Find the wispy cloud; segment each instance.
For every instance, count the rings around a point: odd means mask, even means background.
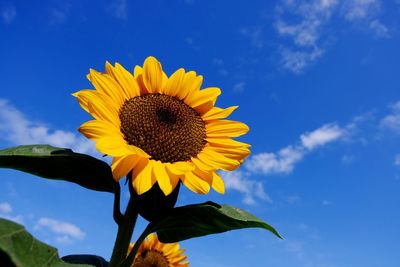
[[[281,61],[282,67],[295,73],[302,73],[305,68],[323,55],[324,49],[320,47],[319,41],[325,25],[330,19],[337,4],[337,0],[292,1],[286,1],[281,2],[277,7],[277,17],[275,25],[277,31],[280,36],[289,38],[293,43],[290,47],[286,45],[280,48],[281,56]],[[299,22],[295,23],[289,23],[290,19],[293,16],[297,18]]]
[[[317,149],[339,140],[345,139],[348,135],[348,127],[341,127],[333,122],[322,126],[312,131],[300,135],[299,140],[296,144],[287,146],[275,152],[264,152],[252,155],[246,160],[242,169],[234,172],[222,174],[226,185],[227,190],[234,190],[244,194],[243,202],[247,204],[255,204],[257,200],[263,200],[268,202],[272,202],[271,198],[265,193],[262,183],[251,176],[264,175],[288,174],[292,172],[297,164],[309,153]]]
[[[240,29],[240,33],[247,38],[250,39],[252,45],[257,48],[261,48],[264,46],[264,42],[262,28],[260,27],[252,27],[254,28],[249,27],[245,27]]]
[[[371,17],[379,13],[381,6],[381,4],[379,0],[345,0],[342,7],[342,12],[344,16],[345,19],[351,21],[363,20]]]
[[[1,204],[0,202],[0,217],[9,220],[22,224],[24,223],[23,216],[21,215],[12,215],[13,209],[10,203],[6,202],[2,202]]]
[[[229,190],[234,190],[244,194],[243,203],[250,205],[253,205],[257,203],[257,200],[261,200],[267,202],[272,202],[271,198],[267,194],[264,189],[263,184],[259,181],[253,180],[249,178],[250,174],[251,173],[239,171],[233,172],[222,172],[221,175],[224,180],[226,189]]]
[[[128,5],[127,0],[112,0],[106,8],[107,11],[113,16],[118,19],[123,20],[127,20],[128,18]]]
[[[212,60],[213,65],[214,65],[218,68],[218,72],[220,75],[225,77],[228,76],[229,72],[227,69],[223,60],[219,58],[213,58],[213,62]]]
[[[296,74],[303,73],[306,68],[320,59],[327,49],[327,45],[332,37],[327,34],[329,26],[332,22],[334,15],[337,14],[336,18],[343,19],[348,22],[360,24],[362,22],[375,36],[384,38],[389,37],[389,28],[377,17],[381,12],[381,4],[380,0],[317,0],[308,1],[302,0],[297,1],[289,0],[281,0],[276,7],[276,11],[275,28],[279,36],[289,41],[289,43],[279,46],[280,59],[281,67]]]
[[[302,50],[290,49],[283,46],[280,51],[281,53],[281,64],[283,68],[291,71],[296,74],[302,74],[306,68],[311,64],[319,59],[323,54],[324,50],[316,46],[306,50]]]
[[[312,150],[320,146],[322,146],[326,144],[336,140],[340,138],[345,134],[345,130],[340,127],[336,124],[327,124],[311,132],[303,134],[300,137],[301,141],[301,145],[305,148],[309,150]]]
[[[233,90],[233,91],[239,93],[239,92],[243,92],[245,89],[246,83],[242,81],[240,82],[239,82],[235,84],[234,83]]]
[[[245,162],[245,167],[250,173],[267,175],[272,174],[286,174],[292,172],[296,164],[302,160],[306,154],[329,143],[342,139],[345,135],[346,130],[334,123],[324,125],[313,131],[305,133],[301,135],[299,144],[294,145],[290,145],[281,149],[277,152],[266,152],[253,155]]]
[[[390,37],[389,30],[386,26],[377,19],[371,21],[369,25],[370,29],[374,32],[376,36],[384,38],[385,37]]]
[[[390,106],[391,112],[387,115],[380,121],[380,125],[382,128],[389,129],[397,133],[400,133],[400,101],[398,101]]]
[[[11,104],[6,99],[0,99],[0,140],[6,141],[15,145],[32,144],[49,144],[58,147],[70,148],[77,152],[94,154],[95,155],[101,155],[96,152],[93,142],[86,139],[82,136],[80,136],[72,132],[61,130],[52,130],[45,124],[36,122],[31,119],[26,117],[23,113]]]
[[[292,172],[296,163],[303,159],[305,151],[301,146],[292,147],[291,145],[281,149],[277,152],[265,152],[253,155],[246,161],[244,167],[250,172],[256,174],[261,174],[265,175],[274,174],[288,173]]]
[[[395,157],[394,163],[396,166],[400,166],[400,154],[397,154]]]
[[[1,204],[0,202],[0,213],[8,213],[12,212],[12,208],[10,204],[6,202],[2,202]]]
[[[15,20],[16,16],[16,10],[15,6],[11,5],[7,6],[0,8],[0,17],[5,24],[9,24],[13,22]]]
[[[36,230],[45,229],[52,232],[52,233],[57,234],[55,238],[57,242],[62,243],[69,243],[76,240],[83,240],[86,235],[80,228],[75,225],[68,222],[61,221],[49,218],[43,217],[37,221],[37,223],[34,228]]]

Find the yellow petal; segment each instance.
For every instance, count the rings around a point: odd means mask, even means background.
[[[112,170],[113,178],[117,181],[128,174],[131,171],[141,158],[137,156],[133,155],[127,155],[129,156],[117,157],[113,158],[112,165]]]
[[[188,71],[190,72],[185,73],[181,82],[176,90],[177,90],[177,95],[176,95],[179,99],[184,100],[187,95],[188,95],[190,91],[188,88],[190,88],[194,82],[197,76],[196,77],[196,72],[192,71]]]
[[[185,73],[184,69],[182,68],[180,68],[171,75],[166,84],[165,88],[164,93],[171,96],[177,96],[178,94],[179,89],[181,88],[181,84],[183,80]]]
[[[92,99],[98,97],[98,93],[96,90],[86,89],[85,90],[81,90],[73,94],[72,95],[76,97],[80,105],[85,111],[89,112],[88,106],[88,102]]]
[[[177,174],[177,175],[186,173],[191,171],[194,170],[194,165],[190,162],[175,162],[173,163],[167,163],[167,165],[171,172]]]
[[[200,91],[199,91],[190,103],[186,103],[196,110],[199,114],[203,114],[210,110],[214,105],[218,96],[221,94],[221,90],[219,88],[213,87],[211,88],[207,88]]]
[[[220,169],[228,171],[231,171],[237,168],[240,164],[241,163],[237,160],[229,159],[209,148],[205,147],[197,156],[197,158],[206,164],[212,166],[216,169]]]
[[[221,194],[223,194],[225,193],[225,189],[224,182],[220,176],[215,172],[213,172],[212,188],[217,192]]]
[[[205,163],[201,161],[197,158],[191,158],[191,160],[196,166],[198,168],[204,171],[211,171],[215,169],[212,165],[205,164]]]
[[[241,160],[248,156],[250,154],[250,150],[249,149],[245,147],[237,148],[226,148],[216,147],[212,147],[213,150],[227,157],[232,159]]]
[[[133,186],[138,195],[140,195],[150,190],[156,181],[153,171],[154,161],[152,160],[145,159],[141,159],[135,167],[134,170]]]
[[[154,173],[160,188],[163,192],[165,196],[168,196],[173,190],[176,186],[177,182],[175,184],[175,180],[173,180],[169,179],[168,173],[167,173],[165,165],[159,161],[155,161],[153,169]]]
[[[143,81],[147,89],[150,93],[160,93],[160,88],[161,90],[162,86],[163,73],[161,65],[156,58],[149,56],[145,61],[143,67]]]
[[[168,82],[168,76],[164,73],[166,72],[162,72],[162,82],[161,87],[159,91],[162,94],[166,94],[166,86]]]
[[[211,121],[205,124],[207,136],[208,138],[221,137],[237,137],[242,135],[248,132],[249,128],[246,124],[239,122],[227,120],[217,120],[215,121]]]
[[[200,91],[199,91],[201,87],[203,80],[203,76],[199,75],[200,76],[196,76],[193,78],[191,78],[190,83],[188,81],[187,84],[185,86],[185,90],[188,90],[187,95],[184,100],[188,105],[192,105],[190,104],[195,101]]]
[[[120,108],[125,101],[126,100],[123,95],[123,91],[119,84],[109,75],[98,72],[92,69],[90,69],[90,74],[88,75],[88,79],[92,82],[97,91],[109,96]]]
[[[237,141],[230,138],[206,138],[207,142],[211,144],[213,146],[232,148],[239,147],[250,147],[250,145],[248,144]]]
[[[108,74],[114,78],[120,85],[123,91],[124,96],[127,100],[140,95],[140,88],[132,74],[129,72],[122,66],[118,63],[117,62],[114,68],[110,63],[106,62],[106,69]]]
[[[122,139],[122,135],[120,131],[112,124],[106,121],[95,120],[91,120],[84,123],[80,126],[79,131],[84,134],[87,138],[94,140],[97,140],[104,137],[109,136],[107,137],[120,136]]]
[[[95,118],[99,120],[102,120],[107,121],[119,128],[120,126],[120,122],[117,111],[103,100],[106,100],[101,98],[97,99],[94,98],[88,101],[88,109],[90,114]]]
[[[129,155],[136,155],[147,158],[151,157],[141,149],[137,147],[129,145],[128,145],[124,139],[116,136],[112,136],[114,137],[106,137],[99,139],[96,145],[96,148],[103,153],[115,157],[119,157]]]
[[[187,172],[184,177],[181,178],[182,181],[184,185],[194,192],[201,194],[206,194],[208,193],[210,189],[210,185],[208,183],[201,179],[192,172]]]
[[[172,172],[171,171],[170,165],[167,164],[166,166],[166,170],[172,185],[174,185],[173,187],[175,188],[179,182],[180,178],[181,176],[182,178],[183,174],[176,174]]]
[[[211,120],[222,119],[228,117],[234,110],[238,108],[238,106],[234,106],[224,109],[216,107],[214,107],[210,110],[203,114],[202,117],[203,121]]]

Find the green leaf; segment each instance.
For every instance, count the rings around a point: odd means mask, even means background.
[[[92,190],[110,192],[114,192],[115,182],[112,177],[111,169],[107,163],[85,154],[76,153],[69,149],[55,147],[48,145],[24,145],[0,150],[0,168],[9,168],[18,170],[46,178],[58,180],[63,180],[75,183]]]
[[[28,267],[88,267],[91,265],[75,264],[70,264],[63,261],[59,258],[58,253],[56,249],[36,239],[24,229],[24,227],[18,224],[8,220],[0,218],[0,259],[2,263],[7,262],[7,266]],[[4,258],[7,254],[7,259]]]
[[[227,205],[221,205],[211,202],[207,202],[199,204],[191,205],[175,208],[171,214],[157,222],[150,223],[146,229],[147,233],[156,232],[160,241],[166,243],[177,242],[195,237],[198,237],[237,229],[248,228],[262,228],[271,232],[276,236],[281,238],[277,231],[270,225],[244,210]]]

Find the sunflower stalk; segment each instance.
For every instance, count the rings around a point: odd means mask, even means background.
[[[113,212],[113,217],[116,223],[119,225],[121,224],[123,220],[123,216],[120,210],[120,185],[119,183],[115,183],[114,201]]]
[[[138,211],[136,206],[134,202],[131,197],[128,203],[125,213],[122,217],[122,219],[118,225],[118,230],[116,239],[112,255],[110,262],[109,267],[119,267],[127,255],[127,253],[131,239],[136,222],[138,215]]]
[[[129,254],[123,262],[122,261],[121,267],[128,267],[132,266],[133,263],[136,255],[141,245],[146,238],[146,237],[148,234],[147,228],[146,228],[135,243],[132,249]]]

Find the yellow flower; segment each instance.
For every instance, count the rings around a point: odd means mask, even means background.
[[[158,267],[189,267],[189,263],[186,260],[187,256],[183,254],[184,250],[180,248],[179,243],[173,243],[165,244],[160,242],[155,234],[150,234],[143,242],[140,247],[135,257],[132,267],[147,267],[151,266]],[[128,251],[128,255],[132,249],[135,244],[130,244]]]
[[[100,152],[112,156],[112,172],[115,180],[119,180],[131,171],[133,187],[139,195],[145,193],[157,182],[164,194],[169,195],[180,181],[194,192],[205,194],[209,192],[210,186],[219,193],[224,193],[224,182],[217,173],[218,169],[229,171],[236,169],[249,154],[249,145],[232,139],[246,133],[250,129],[245,124],[225,119],[238,107],[234,106],[223,109],[214,106],[217,98],[221,92],[219,88],[214,87],[201,89],[203,77],[192,71],[186,72],[181,67],[169,77],[163,72],[160,62],[155,57],[148,57],[145,61],[143,67],[136,66],[133,75],[117,63],[113,66],[106,61],[105,74],[91,69],[87,77],[94,86],[96,90],[82,90],[74,93],[82,108],[92,115],[95,119],[82,124],[78,131],[96,142],[96,147]]]
[[[160,242],[156,234],[150,234],[143,242],[139,248],[134,261],[132,267],[147,267],[151,266],[158,267],[189,267],[189,263],[186,260],[187,256],[183,254],[184,250],[180,248],[179,243],[173,243],[165,244]],[[128,251],[128,255],[133,248],[134,244],[130,244]]]

